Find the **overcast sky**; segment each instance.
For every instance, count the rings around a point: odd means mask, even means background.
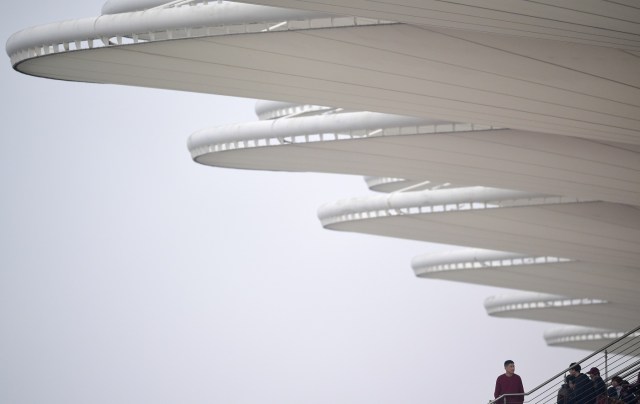
[[[404,240],[322,230],[315,211],[323,203],[368,193],[361,177],[305,173],[279,173],[212,168],[193,163],[186,148],[187,135],[204,127],[255,120],[254,100],[140,88],[65,82],[29,77],[13,71],[6,55],[2,66],[2,127],[0,142],[0,402],[61,404],[114,403],[338,403],[487,403],[504,360],[513,358],[528,390],[588,353],[581,351],[546,347],[542,334],[549,324],[489,317],[482,306],[485,298],[504,290],[464,284],[415,278],[410,266],[411,257],[443,247]],[[39,0],[6,4],[1,26],[3,42],[18,29],[58,20],[98,15],[102,2],[81,0],[54,2]]]

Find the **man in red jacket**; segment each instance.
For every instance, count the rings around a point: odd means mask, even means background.
[[[497,398],[505,394],[517,394],[515,395],[510,395],[502,398],[496,403],[503,404],[520,404],[524,402],[524,390],[521,378],[515,372],[515,363],[511,360],[504,361],[505,374],[500,375],[497,379],[494,394],[494,398]]]

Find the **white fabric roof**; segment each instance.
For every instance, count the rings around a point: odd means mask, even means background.
[[[267,7],[219,2],[178,7],[155,0],[110,1],[105,4],[102,16],[51,24],[21,31],[10,38],[6,47],[16,71],[56,79],[142,86],[278,100],[286,105],[311,104],[345,108],[353,112],[291,118],[202,130],[192,136],[188,144],[195,161],[216,166],[276,170],[333,172],[403,178],[419,183],[428,179],[446,183],[495,187],[407,193],[341,202],[321,208],[320,216],[328,228],[569,259],[561,264],[490,270],[480,278],[477,271],[435,271],[428,276],[513,287],[527,279],[531,289],[555,294],[557,283],[578,274],[585,277],[570,298],[603,299],[606,303],[534,307],[546,298],[517,296],[494,314],[619,329],[638,310],[632,291],[637,289],[640,252],[640,15],[639,9],[616,3],[567,0],[561,3],[480,0],[473,5],[451,2],[401,0],[397,2],[260,0]],[[589,286],[610,277],[629,282],[618,290],[610,282],[601,294]],[[501,208],[470,209],[485,202]],[[445,207],[434,213],[434,205]]]

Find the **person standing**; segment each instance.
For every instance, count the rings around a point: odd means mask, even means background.
[[[572,386],[575,380],[572,375],[566,375],[564,379],[565,382],[558,391],[556,404],[571,404],[573,399],[573,391]]]
[[[579,372],[582,370],[580,365],[576,363],[572,363],[570,366],[569,373],[575,378],[574,399],[574,404],[595,404],[594,386],[592,381],[584,374]]]
[[[524,390],[522,381],[519,375],[515,374],[515,363],[511,360],[506,360],[504,364],[505,373],[497,377],[494,393],[494,400],[505,394],[516,394],[514,395],[510,395],[502,398],[496,403],[503,404],[520,404],[524,402]]]
[[[593,366],[587,373],[591,379],[594,389],[594,396],[596,397],[595,404],[606,404],[608,401],[606,390],[606,385],[600,375],[599,369]]]
[[[621,396],[622,385],[623,379],[619,376],[614,376],[611,380],[611,386],[607,391],[608,397],[612,398],[616,402]]]

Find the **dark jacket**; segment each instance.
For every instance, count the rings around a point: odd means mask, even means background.
[[[575,379],[574,398],[574,404],[595,404],[594,386],[592,382],[589,377],[584,374],[580,373]]]
[[[557,404],[569,404],[570,402],[571,391],[569,385],[566,383],[561,386],[561,387],[558,392],[557,399]]]
[[[594,388],[594,394],[596,398],[605,397],[607,396],[607,390],[606,385],[602,378],[599,376],[594,376],[593,380],[592,380]]]

